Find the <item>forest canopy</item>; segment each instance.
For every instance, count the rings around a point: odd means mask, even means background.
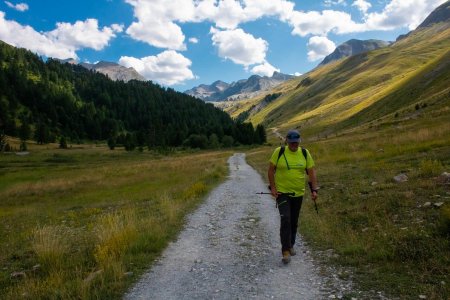
[[[261,124],[256,129],[249,123],[234,122],[228,114],[208,103],[170,88],[165,88],[151,82],[133,81],[126,82],[110,80],[107,76],[75,64],[63,63],[53,59],[44,60],[28,50],[15,48],[0,41],[0,133],[19,138],[24,141],[33,138],[37,143],[42,144],[57,141],[63,137],[76,144],[84,140],[106,140],[111,148],[119,144],[126,146],[173,147],[184,145],[190,147],[208,147],[213,143],[217,145],[242,144],[260,144],[266,141],[265,131]]]

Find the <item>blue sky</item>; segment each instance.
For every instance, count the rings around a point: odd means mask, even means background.
[[[149,80],[183,91],[203,83],[208,84],[219,79],[229,83],[255,74],[270,76],[275,71],[290,74],[302,74],[311,70],[340,44],[350,39],[378,39],[392,41],[399,35],[408,32],[420,24],[429,13],[447,0],[243,0],[12,0],[6,1],[0,0],[0,39],[14,46],[26,48],[44,57],[74,58],[81,62],[94,63],[101,60],[115,62],[135,69]]]

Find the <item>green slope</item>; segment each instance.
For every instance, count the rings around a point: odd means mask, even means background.
[[[255,124],[263,123],[268,127],[275,127],[283,130],[294,127],[299,128],[311,136],[322,137],[376,124],[411,118],[416,112],[416,107],[446,113],[445,107],[449,104],[450,48],[450,24],[440,23],[433,26],[419,29],[389,47],[353,56],[316,69],[300,77],[290,81],[278,87],[269,93],[282,91],[283,95],[248,117]],[[234,110],[233,117],[263,102],[264,95],[240,104],[240,108]]]

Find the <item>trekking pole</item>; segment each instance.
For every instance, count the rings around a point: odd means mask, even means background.
[[[295,193],[294,192],[284,193],[278,192],[278,195],[284,195],[291,196],[295,196]],[[272,190],[271,189],[270,185],[267,186],[268,190]],[[261,194],[271,194],[271,192],[267,193],[261,192]]]
[[[293,192],[289,193],[277,193],[280,195],[284,195],[293,196],[296,194]],[[267,192],[256,192],[256,194],[266,194],[270,195],[273,193]]]
[[[318,209],[318,207],[316,201],[313,199],[312,199],[314,203],[315,209],[317,214],[319,214]],[[308,181],[308,184],[311,192],[312,194],[312,183]]]

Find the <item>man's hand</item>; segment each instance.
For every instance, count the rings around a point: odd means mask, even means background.
[[[271,186],[271,193],[273,197],[277,198],[278,196],[278,192],[275,186]]]
[[[316,190],[313,190],[311,196],[313,201],[317,201],[316,200],[318,196],[318,194]]]

